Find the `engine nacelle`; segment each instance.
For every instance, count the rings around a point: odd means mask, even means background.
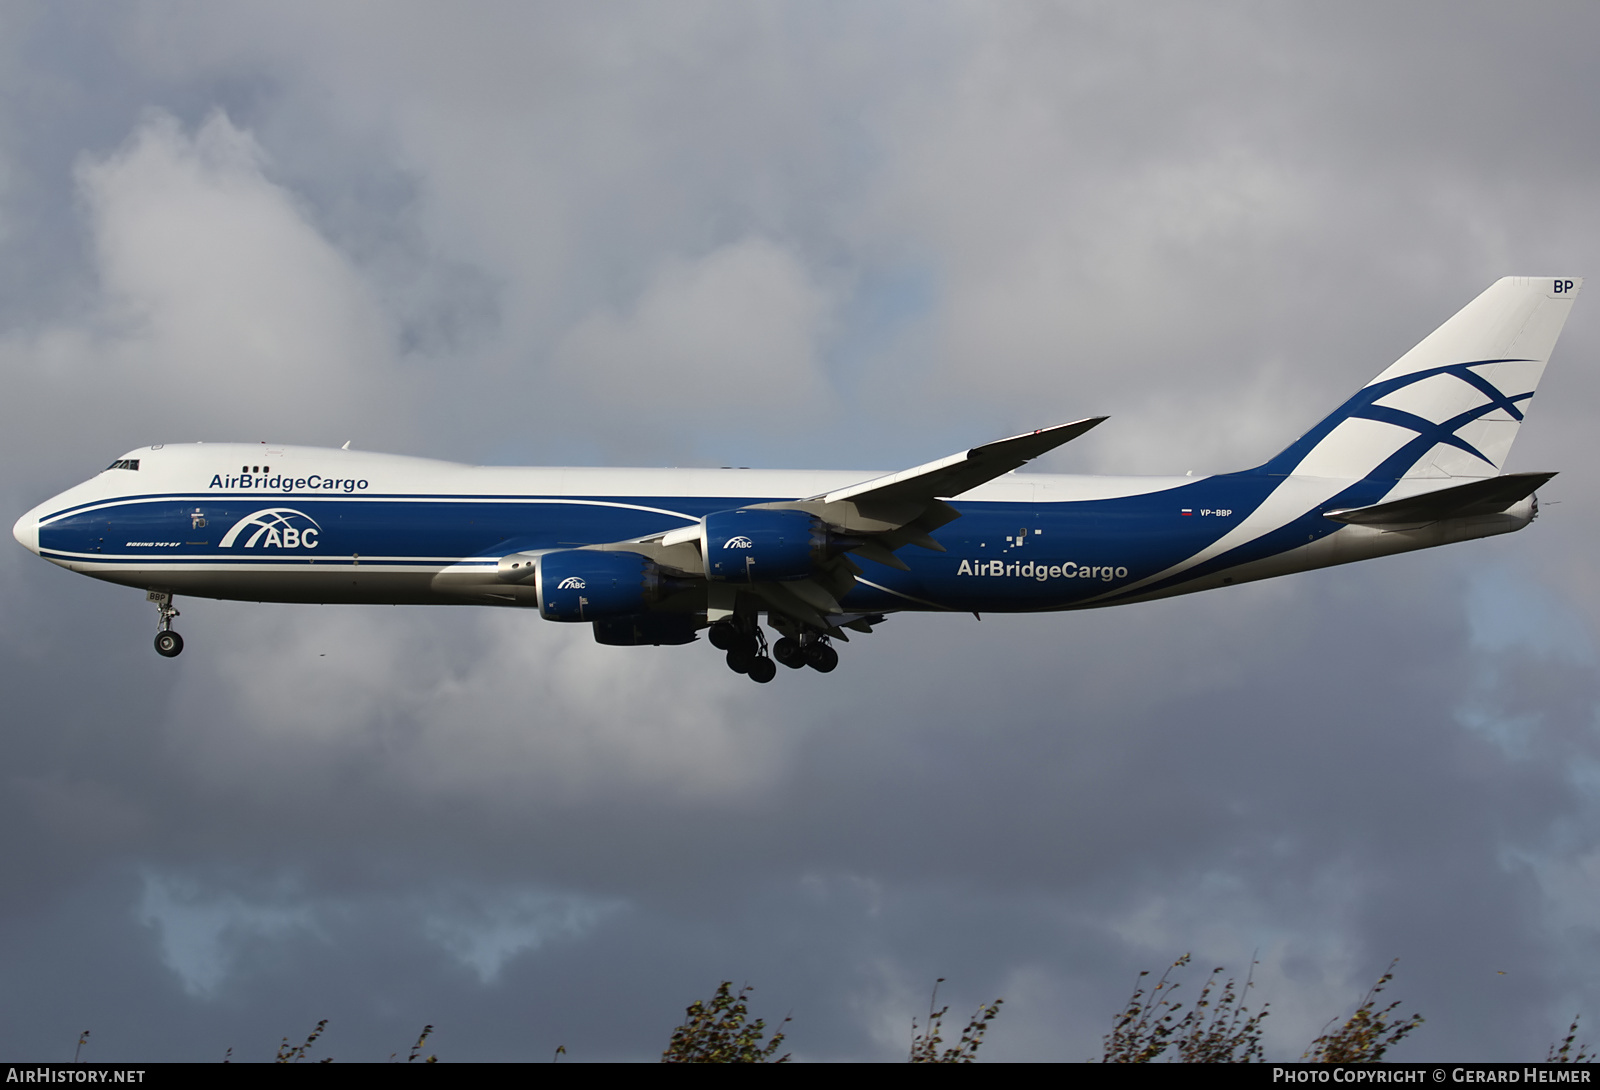
[[[805,577],[830,557],[830,536],[819,519],[803,511],[755,509],[746,508],[713,513],[702,519],[701,548],[708,579],[717,581],[762,582]]]
[[[539,610],[544,619],[574,622],[587,621],[645,613],[663,593],[665,582],[656,564],[640,554],[628,552],[583,550],[566,550],[539,555],[535,562],[535,584]]]

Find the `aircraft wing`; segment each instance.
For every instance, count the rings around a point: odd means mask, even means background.
[[[1018,468],[1027,462],[1080,436],[1108,418],[1100,416],[1054,426],[990,443],[903,471],[857,484],[815,498],[829,503],[845,501],[868,502],[921,502],[954,497]]]
[[[838,532],[864,538],[863,544],[851,550],[868,559],[904,569],[905,565],[892,552],[908,543],[936,551],[945,551],[930,532],[960,516],[960,512],[943,502],[1011,471],[1082,434],[1104,421],[1107,417],[1092,417],[993,442],[900,472],[873,479],[807,499],[756,505],[768,509],[801,509],[815,515]]]
[[[863,572],[850,555],[903,570],[910,568],[894,551],[908,544],[945,552],[930,532],[960,516],[960,512],[944,502],[1011,471],[1092,429],[1107,417],[1092,417],[989,443],[923,465],[809,498],[756,504],[744,510],[800,510],[816,517],[836,539],[839,553],[804,578],[758,583],[749,587],[771,610],[843,639],[842,627],[853,627],[840,602]],[[702,527],[695,524],[637,541],[590,547],[644,553],[671,570],[687,574],[704,574]],[[728,612],[727,608],[711,604],[707,614],[714,619]]]

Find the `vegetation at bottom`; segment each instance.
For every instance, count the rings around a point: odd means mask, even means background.
[[[686,1020],[674,1031],[670,1043],[660,1058],[662,1063],[785,1063],[790,1061],[790,1054],[776,1055],[786,1036],[781,1030],[763,1045],[765,1020],[747,1021],[748,1012],[746,998],[751,989],[748,985],[734,995],[731,982],[724,981],[719,986],[710,1004],[695,1000],[686,1010]],[[786,1017],[781,1025],[787,1025],[791,1019]]]
[[[1172,973],[1189,965],[1190,955],[1184,954],[1148,989],[1143,982],[1149,972],[1141,972],[1133,994],[1115,1019],[1112,1032],[1105,1037],[1101,1063],[1145,1063],[1165,1057],[1167,1062],[1202,1063],[1234,1063],[1265,1062],[1261,1027],[1269,1013],[1269,1003],[1251,1011],[1245,996],[1253,986],[1253,968],[1241,988],[1231,976],[1218,988],[1221,967],[1213,969],[1188,1009],[1175,995],[1179,986]],[[1422,1015],[1398,1016],[1399,1000],[1379,1007],[1379,996],[1393,981],[1396,962],[1392,962],[1349,1017],[1336,1027],[1336,1015],[1299,1058],[1300,1063],[1380,1063],[1391,1049],[1423,1025]],[[1595,1057],[1586,1044],[1576,1043],[1579,1020],[1575,1017],[1564,1040],[1550,1046],[1545,1062],[1591,1062]]]
[[[1241,986],[1231,977],[1219,984],[1224,968],[1214,968],[1190,1005],[1177,998],[1181,982],[1173,975],[1189,966],[1192,957],[1185,953],[1151,985],[1145,982],[1150,973],[1141,971],[1132,995],[1116,1014],[1097,1063],[1238,1063],[1265,1062],[1262,1034],[1270,1004],[1252,1010],[1246,999],[1254,985],[1252,969]],[[691,1002],[660,1058],[663,1063],[788,1063],[792,1054],[780,1053],[789,1016],[768,1039],[765,1019],[749,1019],[749,985],[735,993],[730,981],[723,981],[710,1000]],[[1344,1022],[1335,1026],[1336,1015],[1299,1058],[1304,1063],[1378,1063],[1394,1047],[1424,1024],[1420,1014],[1398,1015],[1399,1000],[1380,1007],[1378,998],[1394,980],[1394,961]],[[972,1063],[1005,1000],[978,1007],[954,1045],[945,1045],[944,1019],[950,1008],[936,1006],[941,977],[933,988],[926,1024],[912,1019],[909,1063]],[[1588,1044],[1578,1042],[1579,1018],[1573,1018],[1566,1037],[1548,1047],[1546,1063],[1590,1063],[1600,1057]],[[304,1063],[329,1022],[324,1018],[298,1046],[283,1037],[274,1059],[279,1063]],[[410,1049],[405,1062],[437,1063],[437,1057],[423,1051],[435,1027],[428,1025]],[[73,1060],[77,1063],[90,1035],[87,1029],[79,1037]],[[568,1050],[558,1045],[551,1059],[557,1062]],[[231,1047],[223,1062],[233,1060]],[[332,1063],[331,1056],[313,1062]]]
[[[1245,998],[1253,986],[1253,968],[1241,988],[1231,976],[1217,991],[1221,966],[1212,971],[1189,1008],[1176,996],[1180,986],[1172,974],[1190,964],[1190,955],[1186,954],[1171,965],[1148,991],[1142,982],[1149,974],[1142,971],[1139,983],[1105,1039],[1101,1063],[1146,1063],[1166,1055],[1169,1062],[1198,1063],[1236,1063],[1263,1062],[1262,1027],[1270,1012],[1268,1003],[1252,1011]],[[1301,1061],[1339,1063],[1380,1063],[1388,1050],[1420,1027],[1424,1020],[1419,1014],[1397,1017],[1398,1000],[1379,1010],[1378,997],[1393,980],[1393,962],[1349,1018],[1335,1029],[1332,1020],[1301,1056]]]

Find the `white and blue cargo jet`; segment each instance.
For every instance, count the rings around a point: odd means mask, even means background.
[[[1200,477],[1085,477],[1012,472],[1102,422],[1097,416],[994,442],[891,475],[804,471],[484,467],[357,451],[254,444],[157,444],[119,456],[105,471],[34,508],[15,523],[14,535],[26,548],[69,570],[145,590],[159,610],[156,650],[171,658],[184,646],[173,626],[175,595],[279,602],[469,604],[532,607],[550,621],[588,624],[604,645],[685,644],[704,630],[732,669],[765,683],[783,666],[831,671],[839,659],[833,645],[899,611],[1034,612],[1121,605],[1518,530],[1537,515],[1536,489],[1555,474],[1500,472],[1582,280],[1545,277],[1501,279],[1280,454],[1253,470]]]

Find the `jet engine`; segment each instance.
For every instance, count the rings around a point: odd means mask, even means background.
[[[654,562],[636,552],[581,550],[560,551],[542,554],[535,561],[535,583],[539,612],[547,620],[578,622],[646,613],[651,605],[671,589],[674,581],[664,577]]]
[[[814,515],[798,510],[744,508],[713,513],[701,520],[701,548],[708,580],[740,582],[765,582],[804,578],[835,556],[861,544],[860,540],[833,533]]]

